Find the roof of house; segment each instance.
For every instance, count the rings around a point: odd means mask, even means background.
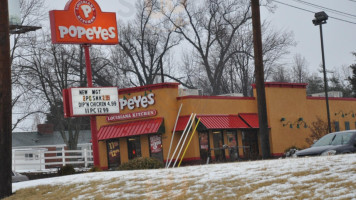
[[[12,135],[12,147],[17,147],[42,146],[60,145],[62,144],[64,145],[65,143],[62,138],[60,132],[56,131],[51,134],[41,134],[37,132],[13,132]],[[78,144],[86,143],[90,143],[91,141],[91,131],[89,130],[83,130],[85,131],[80,131],[78,139]],[[68,135],[68,132],[65,133]]]

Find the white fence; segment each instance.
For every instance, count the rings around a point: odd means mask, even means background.
[[[40,148],[42,149],[12,149],[12,169],[15,171],[41,171],[52,168],[56,168],[67,165],[72,165],[78,167],[84,167],[86,168],[93,165],[93,161],[92,150],[85,149],[79,150],[67,150],[63,149],[59,151],[50,151],[46,149]]]

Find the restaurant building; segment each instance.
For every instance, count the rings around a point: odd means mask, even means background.
[[[183,163],[190,164],[233,161],[241,159],[260,159],[261,151],[259,137],[259,128],[256,93],[254,87],[254,97],[179,95],[179,83],[163,83],[124,89],[119,89],[120,114],[96,117],[99,145],[99,151],[100,165],[103,169],[114,168],[136,157],[154,157],[166,163],[169,152],[171,157],[179,143],[183,134],[192,113],[196,115],[187,140],[191,137],[194,127],[200,118],[199,124],[183,159]],[[326,121],[326,114],[325,97],[307,97],[306,92],[307,84],[285,83],[265,83],[268,123],[270,134],[270,146],[271,156],[280,157],[288,147],[295,146],[301,148],[309,147],[305,140],[311,134],[310,125],[319,118]],[[335,124],[336,130],[356,129],[356,99],[350,98],[329,98],[331,121]],[[172,139],[172,149],[170,149]],[[178,150],[174,158],[178,155]]]

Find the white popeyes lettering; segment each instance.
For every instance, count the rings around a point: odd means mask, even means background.
[[[69,34],[70,37],[75,38],[81,38],[84,36],[89,40],[93,40],[95,35],[96,40],[97,39],[104,39],[102,40],[114,39],[116,36],[115,29],[116,31],[115,27],[109,27],[108,29],[104,29],[101,27],[94,27],[86,29],[84,27],[78,26],[71,26],[68,28],[64,26],[58,26],[58,27],[60,34],[60,38],[64,38],[65,36]]]
[[[120,105],[120,109],[122,110],[127,106],[128,109],[132,110],[135,108],[143,107],[144,108],[148,107],[149,105],[153,105],[155,102],[154,98],[154,94],[152,93],[151,93],[146,96],[136,96],[130,99],[124,100],[126,99],[119,99]]]
[[[90,13],[92,12],[92,10],[90,6],[88,5],[82,5],[81,8],[86,18],[88,18]]]
[[[145,108],[149,105],[147,105],[148,101],[147,97],[143,97],[141,100],[141,105],[144,109]]]

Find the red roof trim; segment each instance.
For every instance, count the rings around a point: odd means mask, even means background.
[[[98,140],[105,140],[114,138],[118,138],[134,136],[149,134],[153,133],[157,133],[162,125],[163,121],[163,118],[155,118],[151,119],[148,119],[144,120],[127,122],[123,123],[102,126],[98,132]]]
[[[158,84],[154,84],[142,86],[138,87],[128,88],[119,89],[119,95],[122,94],[132,93],[144,91],[151,90],[161,89],[166,88],[178,88],[179,83],[160,83]]]
[[[183,96],[181,97],[177,97],[177,100],[190,99],[224,99],[241,100],[256,100],[256,98],[254,97],[239,97],[223,96]]]
[[[309,84],[305,83],[293,83],[277,82],[265,82],[265,87],[274,88],[307,88],[305,87]],[[255,90],[256,87],[256,84],[252,84],[252,86]]]
[[[347,101],[356,101],[356,98],[344,98],[332,97],[327,98],[330,100],[334,100]],[[325,97],[312,97],[308,96],[307,99],[310,100],[325,100]]]

